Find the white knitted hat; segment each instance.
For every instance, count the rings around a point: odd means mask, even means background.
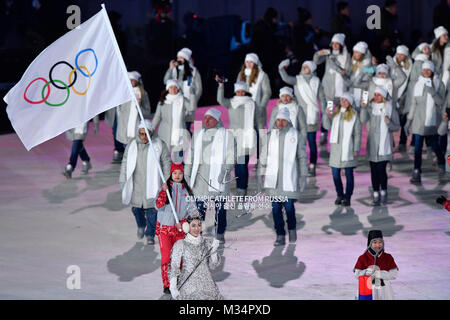
[[[166,90],[170,89],[169,88],[169,87],[174,86],[176,86],[179,90],[180,88],[180,87],[177,80],[175,79],[169,79],[168,81],[167,79],[166,86]]]
[[[249,91],[248,86],[246,82],[239,81],[234,84],[234,92],[238,91],[239,90],[243,90],[247,92]]]
[[[281,108],[278,112],[276,118],[277,119],[283,119],[289,121],[290,121],[290,113],[288,108]]]
[[[144,127],[144,123],[145,121],[145,124],[148,130],[150,131],[151,129],[151,121],[147,119],[143,119],[145,120],[143,121],[141,120],[139,125],[138,128],[138,129],[142,129],[146,128]]]
[[[141,77],[140,73],[136,71],[130,71],[132,72],[128,72],[129,79],[131,80],[135,80],[139,82]]]
[[[402,54],[408,56],[409,54],[409,50],[407,46],[403,45],[399,45],[398,47],[397,45],[396,52],[398,54]]]
[[[286,86],[280,89],[279,97],[281,98],[282,95],[286,94],[292,97],[294,97],[293,93],[293,89],[289,87]]]
[[[433,62],[428,60],[429,61],[424,61],[422,64],[422,70],[427,69],[431,70],[433,72],[435,71],[435,67]]]
[[[357,51],[363,54],[366,54],[368,47],[367,43],[363,41],[358,42],[353,48],[353,51]]]
[[[376,87],[376,90],[375,88],[374,93],[378,93],[384,97],[385,98],[386,98],[388,93],[387,90],[386,90],[382,87]]]
[[[350,104],[353,105],[353,100],[354,102],[353,95],[349,92],[344,92],[341,96],[340,98],[343,98],[349,101]]]
[[[188,61],[190,61],[191,60],[192,52],[189,48],[185,48],[181,49],[177,54],[177,58],[178,56],[183,58]]]
[[[389,74],[389,68],[387,64],[380,64],[376,66],[376,74],[380,73],[384,73]]]
[[[337,42],[338,43],[342,45],[340,46],[344,46],[345,44],[345,36],[346,38],[345,34],[341,33],[336,33],[338,34],[334,34],[332,38],[331,43],[333,42]]]
[[[442,26],[440,26],[434,29],[434,34],[436,39],[440,38],[442,35],[447,34],[448,34],[448,30],[444,27]]]
[[[219,111],[219,110],[215,108],[212,108],[208,110],[205,114],[206,115],[204,116],[209,115],[218,121],[220,121],[221,111]]]
[[[425,46],[431,47],[430,46],[428,43],[424,42],[420,44],[419,43],[418,47],[421,52]]]
[[[250,53],[246,55],[245,60],[246,61],[250,61],[258,65],[260,64],[259,58],[257,54],[253,53]]]
[[[314,73],[317,68],[316,62],[315,64],[313,61],[309,60],[303,62],[302,67],[306,65],[310,69],[311,73]]]

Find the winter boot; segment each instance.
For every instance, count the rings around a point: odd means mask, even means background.
[[[291,230],[288,230],[289,238],[289,242],[291,243],[295,243],[297,239],[297,234],[295,229]]]
[[[72,168],[71,164],[67,164],[63,173],[62,173],[67,179],[71,179],[72,178],[73,166]]]
[[[345,199],[345,197],[342,201],[342,206],[347,207],[351,206],[351,202],[350,199]]]
[[[247,189],[243,189],[237,188],[236,191],[236,195],[239,196],[245,196],[247,192]]]
[[[410,180],[410,183],[414,184],[417,183],[421,183],[421,175],[419,171],[419,169],[414,169],[412,177]]]
[[[147,245],[154,245],[155,243],[154,237],[148,236],[147,237]]]
[[[124,154],[116,150],[114,150],[112,163],[121,163],[123,155]]]
[[[387,190],[381,190],[380,195],[381,195],[380,199],[381,197],[380,202],[382,206],[383,204],[383,206],[387,204]]]
[[[163,293],[166,294],[170,295],[171,293],[169,287],[163,289]]]
[[[374,191],[376,192],[373,192],[373,199],[371,205],[374,206],[379,206],[380,204],[380,195],[378,191]]]
[[[283,235],[277,235],[276,241],[274,242],[274,246],[284,246],[285,244],[285,236]]]
[[[341,205],[343,200],[343,197],[339,196],[338,196],[335,201],[335,205]]]
[[[315,177],[316,175],[316,164],[312,163],[309,165],[308,172],[308,176],[311,177]]]
[[[392,171],[392,164],[389,160],[389,162],[387,162],[387,171]]]
[[[406,150],[406,144],[399,144],[397,148],[397,152],[405,152]]]
[[[143,227],[139,227],[137,231],[137,235],[138,239],[142,239],[144,236],[145,228]]]
[[[327,142],[327,136],[323,131],[320,136],[320,145],[325,145]]]
[[[91,161],[83,161],[82,164],[82,173],[84,174],[88,174],[88,172],[92,167],[91,163],[89,162]]]

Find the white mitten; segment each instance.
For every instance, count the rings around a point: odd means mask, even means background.
[[[290,60],[288,59],[286,59],[282,61],[281,62],[279,65],[279,69],[281,69],[290,65]]]
[[[169,287],[171,294],[172,298],[176,300],[179,296],[180,294],[177,288],[177,279],[176,277],[172,277],[170,281],[170,287]]]
[[[374,269],[372,268],[367,268],[365,274],[367,275],[371,275],[369,276],[373,275],[374,271]]]
[[[220,241],[218,239],[214,239],[212,243],[212,247],[211,251],[212,253],[216,252],[220,244]]]

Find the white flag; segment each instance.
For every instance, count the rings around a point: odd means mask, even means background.
[[[10,120],[16,132],[27,150],[68,130],[79,126],[88,121],[100,113],[133,99],[129,89],[130,84],[124,63],[105,9],[101,11],[79,26],[64,35],[40,53],[27,69],[21,79],[7,94],[4,99],[8,105],[6,109]]]

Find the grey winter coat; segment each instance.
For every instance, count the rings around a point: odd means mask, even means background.
[[[155,198],[151,199],[146,199],[147,154],[149,144],[144,144],[138,136],[135,139],[137,143],[137,156],[135,169],[133,173],[133,191],[130,205],[134,207],[142,208],[146,209],[151,208],[155,208]],[[171,161],[170,154],[166,145],[162,140],[162,150],[160,158],[160,165],[166,180],[169,177]],[[126,180],[126,173],[129,144],[128,144],[124,152],[120,171],[119,182],[122,187]],[[152,138],[152,142],[155,143],[159,139],[157,135],[153,133]]]
[[[392,161],[392,153],[389,155],[380,156],[378,153],[380,142],[381,135],[380,126],[380,121],[385,121],[384,116],[372,115],[372,103],[365,107],[361,107],[360,115],[361,123],[367,123],[366,127],[369,132],[367,140],[367,159],[372,162]],[[389,124],[387,124],[389,132],[391,136],[391,143],[392,141],[392,133],[400,129],[400,123],[398,114],[397,110],[393,106]]]
[[[267,122],[267,111],[266,107],[268,102],[271,97],[272,93],[270,85],[270,81],[267,74],[259,68],[259,71],[264,73],[260,86],[260,90],[259,99],[255,102],[256,106],[255,111],[255,126],[258,130],[264,128]],[[249,80],[250,82],[250,77],[245,75],[247,85],[250,87]],[[237,81],[240,81],[240,74],[237,75]]]
[[[437,134],[437,130],[442,120],[443,115],[445,111],[444,97],[445,95],[445,88],[441,80],[440,82],[438,92],[435,91],[435,89],[424,85],[424,94],[421,96],[411,98],[411,104],[409,112],[407,118],[407,122],[405,126],[405,131],[408,135],[411,134],[417,134],[422,136],[435,135]],[[427,96],[426,92],[429,92],[432,96],[435,103],[436,121],[436,126],[425,126],[426,112],[426,102]],[[412,88],[412,92],[415,90]]]
[[[195,112],[198,106],[198,102],[201,97],[203,90],[202,85],[201,76],[197,69],[194,67],[193,77],[190,87],[191,85],[190,107],[186,114],[185,118],[186,122],[193,122],[195,119]],[[168,80],[173,78],[172,74],[172,70],[169,68],[166,72],[164,76],[164,85]],[[178,70],[177,72],[179,84],[181,85],[183,84],[184,70]]]
[[[190,135],[186,129],[185,122],[186,122],[185,117],[187,113],[186,106],[190,103],[185,97],[184,100],[181,116],[181,128],[179,128],[183,130],[183,144],[179,146],[171,146],[172,128],[172,110],[173,104],[163,104],[160,102],[158,103],[157,108],[152,121],[152,131],[155,131],[159,125],[158,133],[159,137],[165,142],[168,147],[170,152],[177,152],[183,150],[187,144],[190,139]]]
[[[450,121],[448,121],[442,120],[440,125],[438,129],[438,134],[442,136],[447,134],[447,146],[445,155],[445,159],[447,159],[450,155]],[[450,91],[447,92],[445,107],[450,109]],[[450,173],[450,166],[447,160],[446,162],[446,171]],[[450,113],[446,115],[450,117]],[[445,113],[445,108],[444,111]]]
[[[196,197],[223,195],[221,192],[213,190],[214,191],[209,191],[209,185],[199,176],[201,176],[208,181],[210,176],[211,150],[215,135],[220,128],[223,128],[223,124],[219,122],[216,127],[204,131],[202,142],[202,148],[199,167],[198,168],[197,174],[194,185],[191,188]],[[236,144],[232,133],[227,130],[227,136],[226,163],[223,164],[219,175],[219,181],[230,181],[230,174],[236,162]],[[186,182],[190,183],[191,175],[193,167],[193,163],[195,150],[195,146],[201,130],[194,132],[194,133],[189,152],[185,162],[185,167],[184,169]]]
[[[443,72],[443,68],[444,58],[440,53],[439,51],[433,51],[432,54],[432,60],[434,64],[435,68],[435,74],[437,74],[439,75],[441,80],[442,80]],[[445,49],[446,49],[450,48],[450,42],[448,42],[444,48],[444,55],[445,53]],[[432,48],[435,42],[438,41],[439,41],[439,39],[435,39],[432,44],[431,47]],[[447,57],[447,59],[450,59],[450,57]]]
[[[231,129],[235,139],[237,148],[237,157],[251,154],[255,151],[252,149],[244,148],[242,147],[244,143],[242,131],[240,131],[245,129],[244,120],[245,122],[245,106],[241,105],[235,109],[232,108],[230,99],[224,97],[224,87],[219,85],[217,93],[217,100],[220,105],[228,109],[229,118],[230,122],[230,129]],[[255,119],[256,117],[256,106],[255,108]],[[256,132],[254,138],[256,140]]]
[[[359,164],[356,156],[354,159],[349,161],[341,161],[341,155],[343,135],[343,125],[345,120],[343,116],[341,116],[339,126],[339,130],[338,143],[330,143],[331,148],[329,160],[329,166],[332,167],[339,168],[355,167]],[[359,114],[356,110],[352,110],[356,112],[356,119],[353,128],[352,138],[353,142],[353,147],[352,145],[353,153],[360,153],[362,127]],[[332,119],[325,115],[322,119],[323,123],[323,127],[328,130],[331,130],[332,124]]]
[[[71,141],[78,140],[82,140],[84,141],[88,133],[89,127],[89,120],[88,122],[84,124],[85,128],[84,132],[82,134],[78,133],[75,133],[75,128],[66,131],[66,138]],[[94,129],[97,133],[98,130],[99,124],[99,116],[97,115],[92,119],[94,124]]]
[[[303,111],[303,115],[305,120],[305,124],[306,126],[307,104],[303,99],[298,89],[297,82],[297,78],[287,74],[286,70],[285,71],[284,67],[278,69],[281,77],[283,81],[290,85],[294,87],[294,94],[298,104]],[[326,99],[323,86],[320,82],[318,90],[318,97],[317,97],[319,104],[319,108],[323,116],[326,106]],[[320,121],[319,112],[317,112],[316,119],[317,119],[317,123],[313,125],[307,125],[306,132],[314,132],[320,129]],[[313,75],[304,75],[300,74],[306,81],[308,84],[311,80]],[[269,124],[269,129],[271,129],[273,125]],[[272,115],[275,113],[272,111]],[[302,131],[301,128],[300,126],[300,131]],[[272,123],[272,119],[270,123]]]
[[[313,55],[313,60],[317,66],[325,62],[325,73],[322,80],[322,84],[324,88],[325,97],[327,101],[334,101],[335,104],[339,104],[340,97],[335,97],[335,74],[330,72],[332,69],[338,72],[343,69],[347,75],[351,73],[351,54],[349,53],[347,54],[347,58],[344,66],[338,66],[336,58],[331,54],[329,55],[319,56],[318,51]],[[345,76],[343,76],[344,80],[344,92],[346,91]],[[344,50],[348,50],[345,47]]]
[[[151,109],[150,102],[148,94],[146,90],[144,90],[144,94],[142,99],[141,102],[141,108],[144,118],[150,118],[151,114]],[[117,114],[117,108],[119,107],[115,107],[105,111],[105,121],[109,126],[113,127]]]
[[[279,166],[277,179],[276,188],[265,188],[266,195],[271,196],[279,196],[286,197],[289,199],[300,199],[300,193],[306,188],[306,178],[308,174],[306,146],[306,141],[303,135],[297,130],[297,149],[295,150],[296,154],[297,171],[299,175],[297,190],[297,192],[283,191],[283,161],[285,137],[292,125],[290,122],[286,127],[279,132],[279,149],[277,153],[278,155]],[[268,132],[268,137],[264,141],[257,167],[257,174],[260,175],[265,176],[265,172],[267,168],[268,150],[268,144],[270,140],[271,132]]]

